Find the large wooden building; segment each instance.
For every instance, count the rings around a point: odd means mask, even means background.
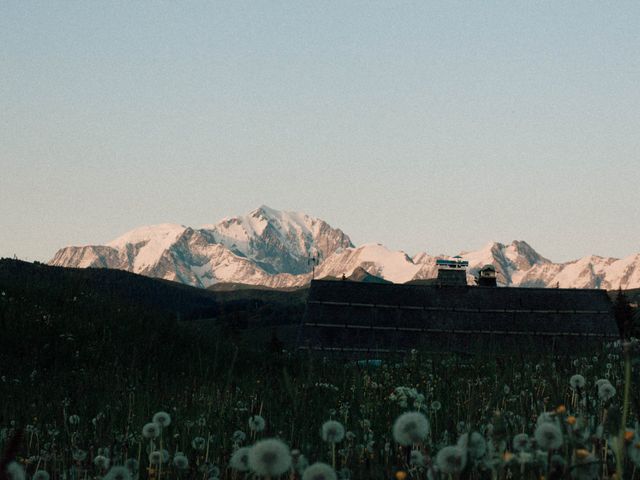
[[[516,288],[489,286],[470,286],[449,280],[443,276],[447,281],[423,285],[363,283],[358,282],[317,280],[311,283],[306,310],[298,335],[298,347],[303,349],[375,355],[392,352],[404,352],[415,348],[435,352],[445,352],[506,354],[536,352],[564,354],[587,352],[619,337],[611,301],[606,291],[551,288]]]

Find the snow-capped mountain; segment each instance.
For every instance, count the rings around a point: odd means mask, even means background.
[[[279,211],[263,206],[246,215],[222,220],[217,224],[195,229],[181,225],[169,224],[142,227],[129,232],[103,246],[65,247],[57,252],[50,264],[59,266],[117,268],[144,275],[176,281],[191,285],[205,287],[221,282],[243,283],[268,286],[276,288],[302,285],[308,282],[312,266],[309,259],[313,257],[324,258],[330,256],[336,249],[353,246],[350,240],[341,230],[332,228],[325,221],[300,213]]]
[[[319,219],[302,213],[281,211],[262,206],[248,214],[224,219],[218,223],[195,229],[184,225],[164,224],[138,228],[104,245],[72,247],[66,247],[58,251],[49,263],[56,266],[115,268],[201,287],[207,287],[220,282],[259,285],[275,288],[303,286],[311,280],[313,266],[309,258],[317,258],[319,262],[315,269],[315,277],[362,277],[364,273],[397,283],[437,277],[436,259],[445,257],[422,252],[412,257],[402,251],[393,251],[379,244],[372,243],[355,246],[344,232]],[[478,250],[459,253],[469,264],[468,283],[473,284],[474,277],[482,266],[489,264],[495,265],[499,284],[507,286],[622,289],[640,288],[640,254],[621,259],[589,256],[568,263],[554,263],[542,256],[524,241],[515,241],[507,245],[493,241]]]

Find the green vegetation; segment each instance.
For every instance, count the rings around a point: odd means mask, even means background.
[[[240,448],[268,438],[280,438],[294,452],[292,466],[278,454],[290,475],[301,476],[306,462],[325,462],[330,469],[306,470],[329,480],[334,467],[342,479],[528,478],[612,478],[616,471],[625,479],[637,478],[640,461],[640,398],[637,345],[629,344],[626,358],[618,345],[595,355],[587,351],[582,358],[493,358],[442,356],[435,358],[414,351],[406,357],[374,362],[313,357],[291,351],[291,342],[304,307],[305,292],[214,292],[198,290],[120,272],[101,270],[70,270],[4,260],[0,264],[0,448],[6,449],[19,432],[24,432],[14,456],[30,476],[44,470],[53,478],[115,478],[239,478],[270,475],[253,461],[253,473],[238,472],[243,466]],[[393,423],[406,411],[419,411],[430,424],[426,434],[417,423]],[[171,422],[161,429],[152,421],[156,412],[167,412]],[[260,443],[253,456],[274,446]],[[111,470],[106,464],[127,466],[123,471]]]

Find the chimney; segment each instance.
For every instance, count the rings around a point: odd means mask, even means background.
[[[467,286],[466,275],[466,268],[468,265],[468,261],[464,261],[459,255],[450,260],[435,260],[438,267],[437,286]]]
[[[477,282],[479,286],[497,287],[496,268],[492,265],[489,264],[482,267],[478,274]]]

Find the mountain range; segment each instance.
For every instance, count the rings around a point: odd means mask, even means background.
[[[279,288],[295,288],[308,284],[313,276],[317,278],[346,276],[354,279],[377,278],[396,283],[434,278],[437,274],[436,259],[445,257],[441,255],[434,256],[424,252],[411,256],[401,251],[393,251],[380,244],[371,243],[355,246],[347,234],[320,219],[302,213],[281,211],[262,206],[245,215],[226,218],[217,223],[196,228],[173,224],[164,224],[140,227],[121,236],[104,245],[70,246],[60,249],[48,263],[55,266],[107,268],[118,269],[204,288],[219,284],[240,284]],[[640,288],[640,253],[621,259],[591,255],[570,262],[555,263],[542,256],[524,241],[514,241],[509,244],[493,242],[476,251],[460,252],[462,258],[469,261],[468,278],[471,285],[480,267],[490,263],[496,267],[499,284],[505,286],[622,289]]]

